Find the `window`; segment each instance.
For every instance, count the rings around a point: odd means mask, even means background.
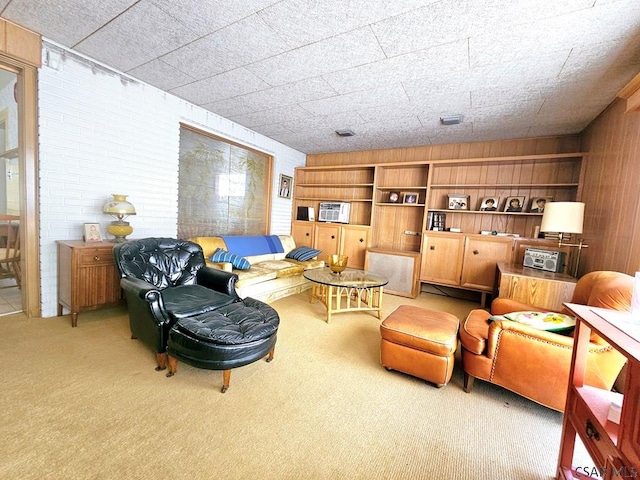
[[[271,169],[272,156],[240,146],[183,125],[180,131],[178,217],[178,238],[205,236],[259,234],[268,233],[270,204]]]

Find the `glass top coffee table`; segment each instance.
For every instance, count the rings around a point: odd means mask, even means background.
[[[319,300],[327,307],[327,323],[329,323],[332,314],[344,312],[359,311],[372,311],[377,312],[377,316],[381,320],[383,286],[388,283],[388,279],[381,275],[361,270],[347,268],[339,274],[334,274],[328,267],[305,270],[303,276],[313,283],[310,301]]]

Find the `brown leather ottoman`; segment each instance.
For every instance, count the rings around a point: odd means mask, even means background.
[[[412,306],[404,305],[399,307],[386,318],[381,324],[381,363],[388,370],[395,370],[424,379],[435,384],[439,388],[447,384],[451,378],[453,370],[459,324],[458,318],[453,314]]]

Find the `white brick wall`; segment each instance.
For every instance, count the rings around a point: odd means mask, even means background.
[[[99,222],[104,233],[111,218],[102,213],[102,207],[112,193],[127,194],[138,215],[129,218],[134,229],[134,237],[157,236],[176,236],[177,230],[179,123],[186,123],[265,152],[274,156],[274,179],[271,220],[271,234],[286,234],[290,232],[292,201],[277,197],[278,173],[292,174],[296,166],[304,165],[306,158],[304,154],[150,86],[131,79],[52,43],[45,42],[43,48],[48,51],[50,61],[39,70],[39,170],[42,315],[46,317],[57,315],[57,255],[55,241],[59,239],[81,239],[83,222]]]

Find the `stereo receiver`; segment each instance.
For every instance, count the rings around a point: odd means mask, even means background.
[[[559,272],[563,271],[565,264],[565,252],[553,251],[531,248],[526,248],[525,252],[523,265],[526,267],[534,268],[546,271],[555,272]]]

